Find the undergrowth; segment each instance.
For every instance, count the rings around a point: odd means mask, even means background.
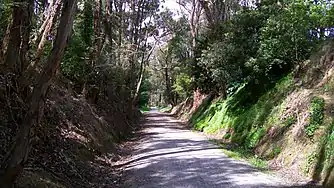
[[[249,84],[244,84],[233,94],[225,100],[217,99],[215,101],[202,104],[197,113],[194,114],[190,120],[195,129],[201,131],[208,133],[215,133],[221,130],[225,130],[227,134],[226,138],[236,143],[249,149],[254,148],[262,137],[266,134],[267,131],[272,125],[267,121],[278,113],[270,113],[281,105],[283,100],[293,88],[294,82],[292,75],[288,75],[278,81],[276,85],[267,91],[256,100],[252,97],[253,85]],[[292,117],[288,119],[281,123],[283,124],[290,125],[294,123],[295,119]]]
[[[258,149],[257,147],[262,138],[278,139],[289,130],[288,128],[300,122],[298,114],[286,112],[291,109],[287,97],[295,88],[295,78],[290,74],[278,81],[273,87],[268,87],[260,96],[259,91],[255,92],[256,88],[253,88],[253,84],[245,84],[239,87],[237,91],[229,96],[224,100],[220,98],[213,100],[205,101],[193,115],[190,120],[190,122],[195,130],[202,131],[206,133],[217,133],[222,135],[224,142],[230,142],[238,147],[230,147],[224,144],[218,143],[222,146],[224,153],[230,157],[247,161],[254,166],[260,169],[268,169],[267,160],[274,159],[282,153],[285,154],[287,149],[285,146],[278,144],[271,145],[269,150]],[[302,130],[304,129],[307,136],[318,143],[319,148],[305,156],[305,162],[302,168],[305,174],[322,179],[326,181],[334,168],[334,123],[329,123],[325,116],[325,99],[321,97],[317,96],[312,98],[308,109],[309,121]],[[319,129],[325,131],[319,142],[315,134]],[[255,151],[259,154],[262,158],[255,155]],[[290,138],[293,142],[295,138]],[[253,91],[257,94],[252,95]]]
[[[305,130],[307,136],[312,137],[313,137],[316,130],[322,125],[324,117],[324,110],[325,102],[323,98],[319,97],[314,97],[311,102],[310,111],[310,122],[307,126]]]
[[[169,112],[170,111],[172,107],[170,106],[163,106],[165,107],[160,107],[159,110],[161,112]]]
[[[140,109],[140,110],[143,114],[145,112],[149,112],[151,109],[149,107],[145,106],[141,106]]]
[[[217,142],[219,141],[213,140],[209,140],[219,145],[225,154],[229,157],[239,160],[244,160],[246,161],[254,167],[258,169],[263,171],[267,171],[269,169],[268,164],[266,160],[260,158],[252,152],[253,151],[249,149],[244,147],[228,147],[226,144],[222,143]]]

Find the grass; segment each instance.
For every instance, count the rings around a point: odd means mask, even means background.
[[[149,112],[151,109],[149,107],[145,106],[141,106],[140,109],[141,112],[144,113]]]
[[[250,165],[262,171],[267,171],[269,170],[268,163],[266,160],[260,158],[256,155],[250,150],[246,148],[242,147],[231,147],[227,144],[219,142],[216,140],[213,139],[209,141],[212,142],[220,146],[221,146],[222,151],[229,157],[237,160],[244,161],[248,162]]]
[[[283,144],[277,143],[275,139],[288,138],[285,134],[289,127],[293,126],[297,123],[298,115],[288,112],[290,102],[288,96],[296,88],[295,83],[295,78],[291,75],[287,75],[279,81],[272,87],[268,87],[266,91],[257,95],[253,95],[254,90],[253,85],[243,85],[233,94],[224,100],[219,98],[214,100],[205,101],[193,115],[190,120],[190,122],[195,130],[207,133],[217,133],[232,144],[217,143],[217,140],[210,140],[221,146],[224,153],[230,157],[239,160],[243,160],[255,167],[261,170],[268,171],[268,160],[273,159],[280,155],[285,156],[288,150],[293,149]],[[334,168],[334,123],[330,126],[325,117],[325,100],[321,96],[312,98],[308,109],[309,117],[309,123],[305,125],[304,129],[306,134],[312,140],[309,144],[314,145],[317,141],[321,146],[316,151],[304,156],[306,162],[302,164],[303,171],[307,174],[321,174],[324,178],[328,177]],[[259,141],[264,137],[268,139],[265,144],[259,145]],[[260,157],[253,152],[256,147],[258,149]],[[322,137],[323,142],[319,142],[317,135]],[[269,132],[270,130],[270,138],[266,136]],[[230,147],[234,145],[237,147]]]
[[[284,126],[283,124],[290,125],[294,123],[295,119],[292,117],[285,122],[280,122],[279,118],[284,108],[283,102],[285,98],[293,88],[294,82],[292,75],[288,75],[279,81],[278,81],[276,85],[265,92],[261,95],[257,96],[253,95],[254,92],[253,85],[244,84],[232,95],[225,100],[221,99],[217,99],[211,102],[204,103],[192,117],[190,120],[191,124],[194,125],[194,129],[208,133],[216,133],[224,129],[226,133],[234,132],[228,136],[233,142],[250,149],[254,148],[258,143],[261,138],[265,135],[267,131],[273,124],[268,121],[272,121],[278,122]]]
[[[161,112],[169,112],[170,111],[172,107],[170,106],[163,106],[165,107],[160,107],[159,110]]]
[[[324,117],[324,111],[325,101],[323,98],[319,97],[314,97],[311,102],[310,111],[310,121],[309,125],[305,128],[306,133],[309,137],[313,137],[314,135],[316,130],[322,125]]]
[[[334,123],[333,118],[330,118],[331,122],[330,124],[329,121],[328,121],[324,123],[326,126],[325,132],[318,142],[318,148],[314,151],[308,156],[304,171],[305,174],[311,174],[313,179],[319,180],[323,179],[325,182],[325,184],[330,183],[331,179],[330,177],[332,172],[334,168]]]
[[[280,118],[286,107],[284,100],[291,91],[293,91],[295,82],[292,75],[287,75],[276,83],[275,85],[269,87],[261,93],[254,87],[260,87],[253,84],[242,84],[237,91],[224,100],[219,98],[212,101],[205,101],[193,115],[190,120],[190,122],[195,130],[204,132],[210,134],[224,132],[223,138],[232,142],[233,144],[227,144],[221,143],[216,140],[211,140],[222,147],[223,152],[228,156],[235,159],[247,161],[250,164],[256,168],[265,171],[269,171],[268,162],[269,158],[261,158],[253,152],[258,143],[272,126],[287,127],[292,126],[296,121],[294,115],[283,120]],[[271,151],[271,156],[275,157],[281,153],[282,148],[277,146]],[[234,144],[238,147],[230,147]]]

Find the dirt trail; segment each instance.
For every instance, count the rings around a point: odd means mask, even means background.
[[[243,162],[232,159],[228,157],[215,145],[209,142],[204,136],[190,131],[183,128],[181,122],[166,114],[155,112],[151,112],[146,115],[146,121],[144,122],[143,139],[139,141],[133,156],[123,164],[125,171],[125,177],[126,181],[124,187],[143,188],[159,188],[163,187],[180,188],[216,188],[227,187],[239,188],[291,187],[295,186],[287,186],[287,183],[277,177],[262,173]]]

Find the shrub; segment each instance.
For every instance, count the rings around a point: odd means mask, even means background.
[[[308,137],[313,137],[316,130],[322,125],[324,117],[324,110],[325,102],[323,98],[319,97],[314,97],[311,102],[310,111],[310,121],[305,130],[305,131]]]

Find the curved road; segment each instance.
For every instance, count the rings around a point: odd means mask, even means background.
[[[218,188],[262,188],[271,187],[275,188],[286,187],[294,187],[288,186],[280,179],[260,172],[250,166],[246,163],[229,158],[215,145],[211,143],[203,136],[185,129],[184,130],[181,122],[166,114],[155,112],[151,112],[146,115],[146,119],[143,132],[144,138],[138,142],[134,155],[124,164],[126,181],[124,187],[135,188]]]

